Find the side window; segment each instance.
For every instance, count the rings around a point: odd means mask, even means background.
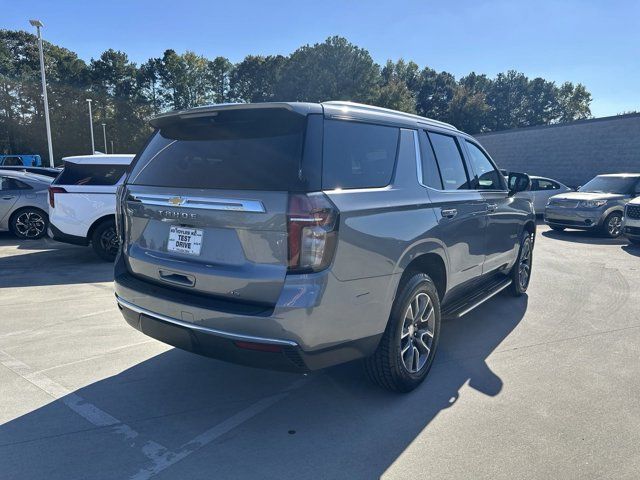
[[[33,188],[27,184],[23,182],[10,177],[0,177],[0,191],[13,190],[25,190]]]
[[[428,135],[434,150],[441,176],[443,186],[445,190],[454,190],[469,189],[469,183],[466,171],[457,141],[454,137],[433,132],[429,132]]]
[[[422,184],[437,189],[442,190],[443,188],[442,181],[437,163],[431,143],[426,133],[421,130],[419,134],[421,156]]]
[[[337,120],[326,120],[324,127],[322,185],[324,189],[344,188],[342,189],[383,187],[389,184],[394,170],[399,136],[399,128]]]
[[[504,185],[500,173],[493,165],[486,155],[474,144],[468,141],[466,141],[471,163],[474,171],[477,176],[477,188],[481,190],[504,190]]]
[[[23,162],[20,157],[6,157],[4,161],[3,165],[8,166],[23,166]]]
[[[540,190],[540,187],[538,179],[531,179],[531,186],[530,190],[532,191],[536,191]]]
[[[536,187],[535,190],[554,190],[559,188],[559,185],[554,182],[547,180],[542,179],[538,179],[537,182],[537,189]],[[534,189],[533,187],[532,190],[534,190]]]

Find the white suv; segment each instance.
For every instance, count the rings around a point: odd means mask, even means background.
[[[64,170],[54,181],[49,189],[49,235],[58,241],[80,245],[91,245],[98,256],[107,261],[114,261],[118,248],[118,241],[115,228],[115,200],[117,187],[122,181],[134,155],[90,155],[64,158]]]

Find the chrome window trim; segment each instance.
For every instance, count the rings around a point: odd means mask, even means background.
[[[233,340],[244,341],[259,343],[272,344],[297,347],[297,343],[292,341],[265,337],[259,337],[228,332],[201,326],[197,324],[184,321],[171,317],[150,311],[127,301],[116,295],[117,303],[123,307],[133,311],[156,319],[162,321],[202,332],[226,338]]]
[[[148,194],[134,194],[130,193],[129,196],[133,199],[143,204],[167,207],[200,209],[207,210],[232,211],[255,213],[265,213],[266,210],[262,202],[258,200],[249,200],[228,198],[196,197],[176,195]],[[176,202],[171,202],[172,199],[176,199]]]

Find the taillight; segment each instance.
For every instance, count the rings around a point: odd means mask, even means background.
[[[314,272],[324,269],[331,263],[336,243],[338,219],[338,210],[323,193],[312,193],[310,194],[290,194],[289,199],[287,218],[288,228],[288,268],[290,272],[302,273],[307,272]]]
[[[55,194],[67,193],[67,192],[64,188],[60,187],[54,187],[50,186],[48,189],[49,195],[49,203],[52,208],[56,207],[55,206]]]

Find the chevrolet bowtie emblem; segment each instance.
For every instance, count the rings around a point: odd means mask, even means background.
[[[177,197],[172,197],[168,199],[168,203],[172,205],[177,206],[182,205],[185,201],[182,197],[176,196]]]

